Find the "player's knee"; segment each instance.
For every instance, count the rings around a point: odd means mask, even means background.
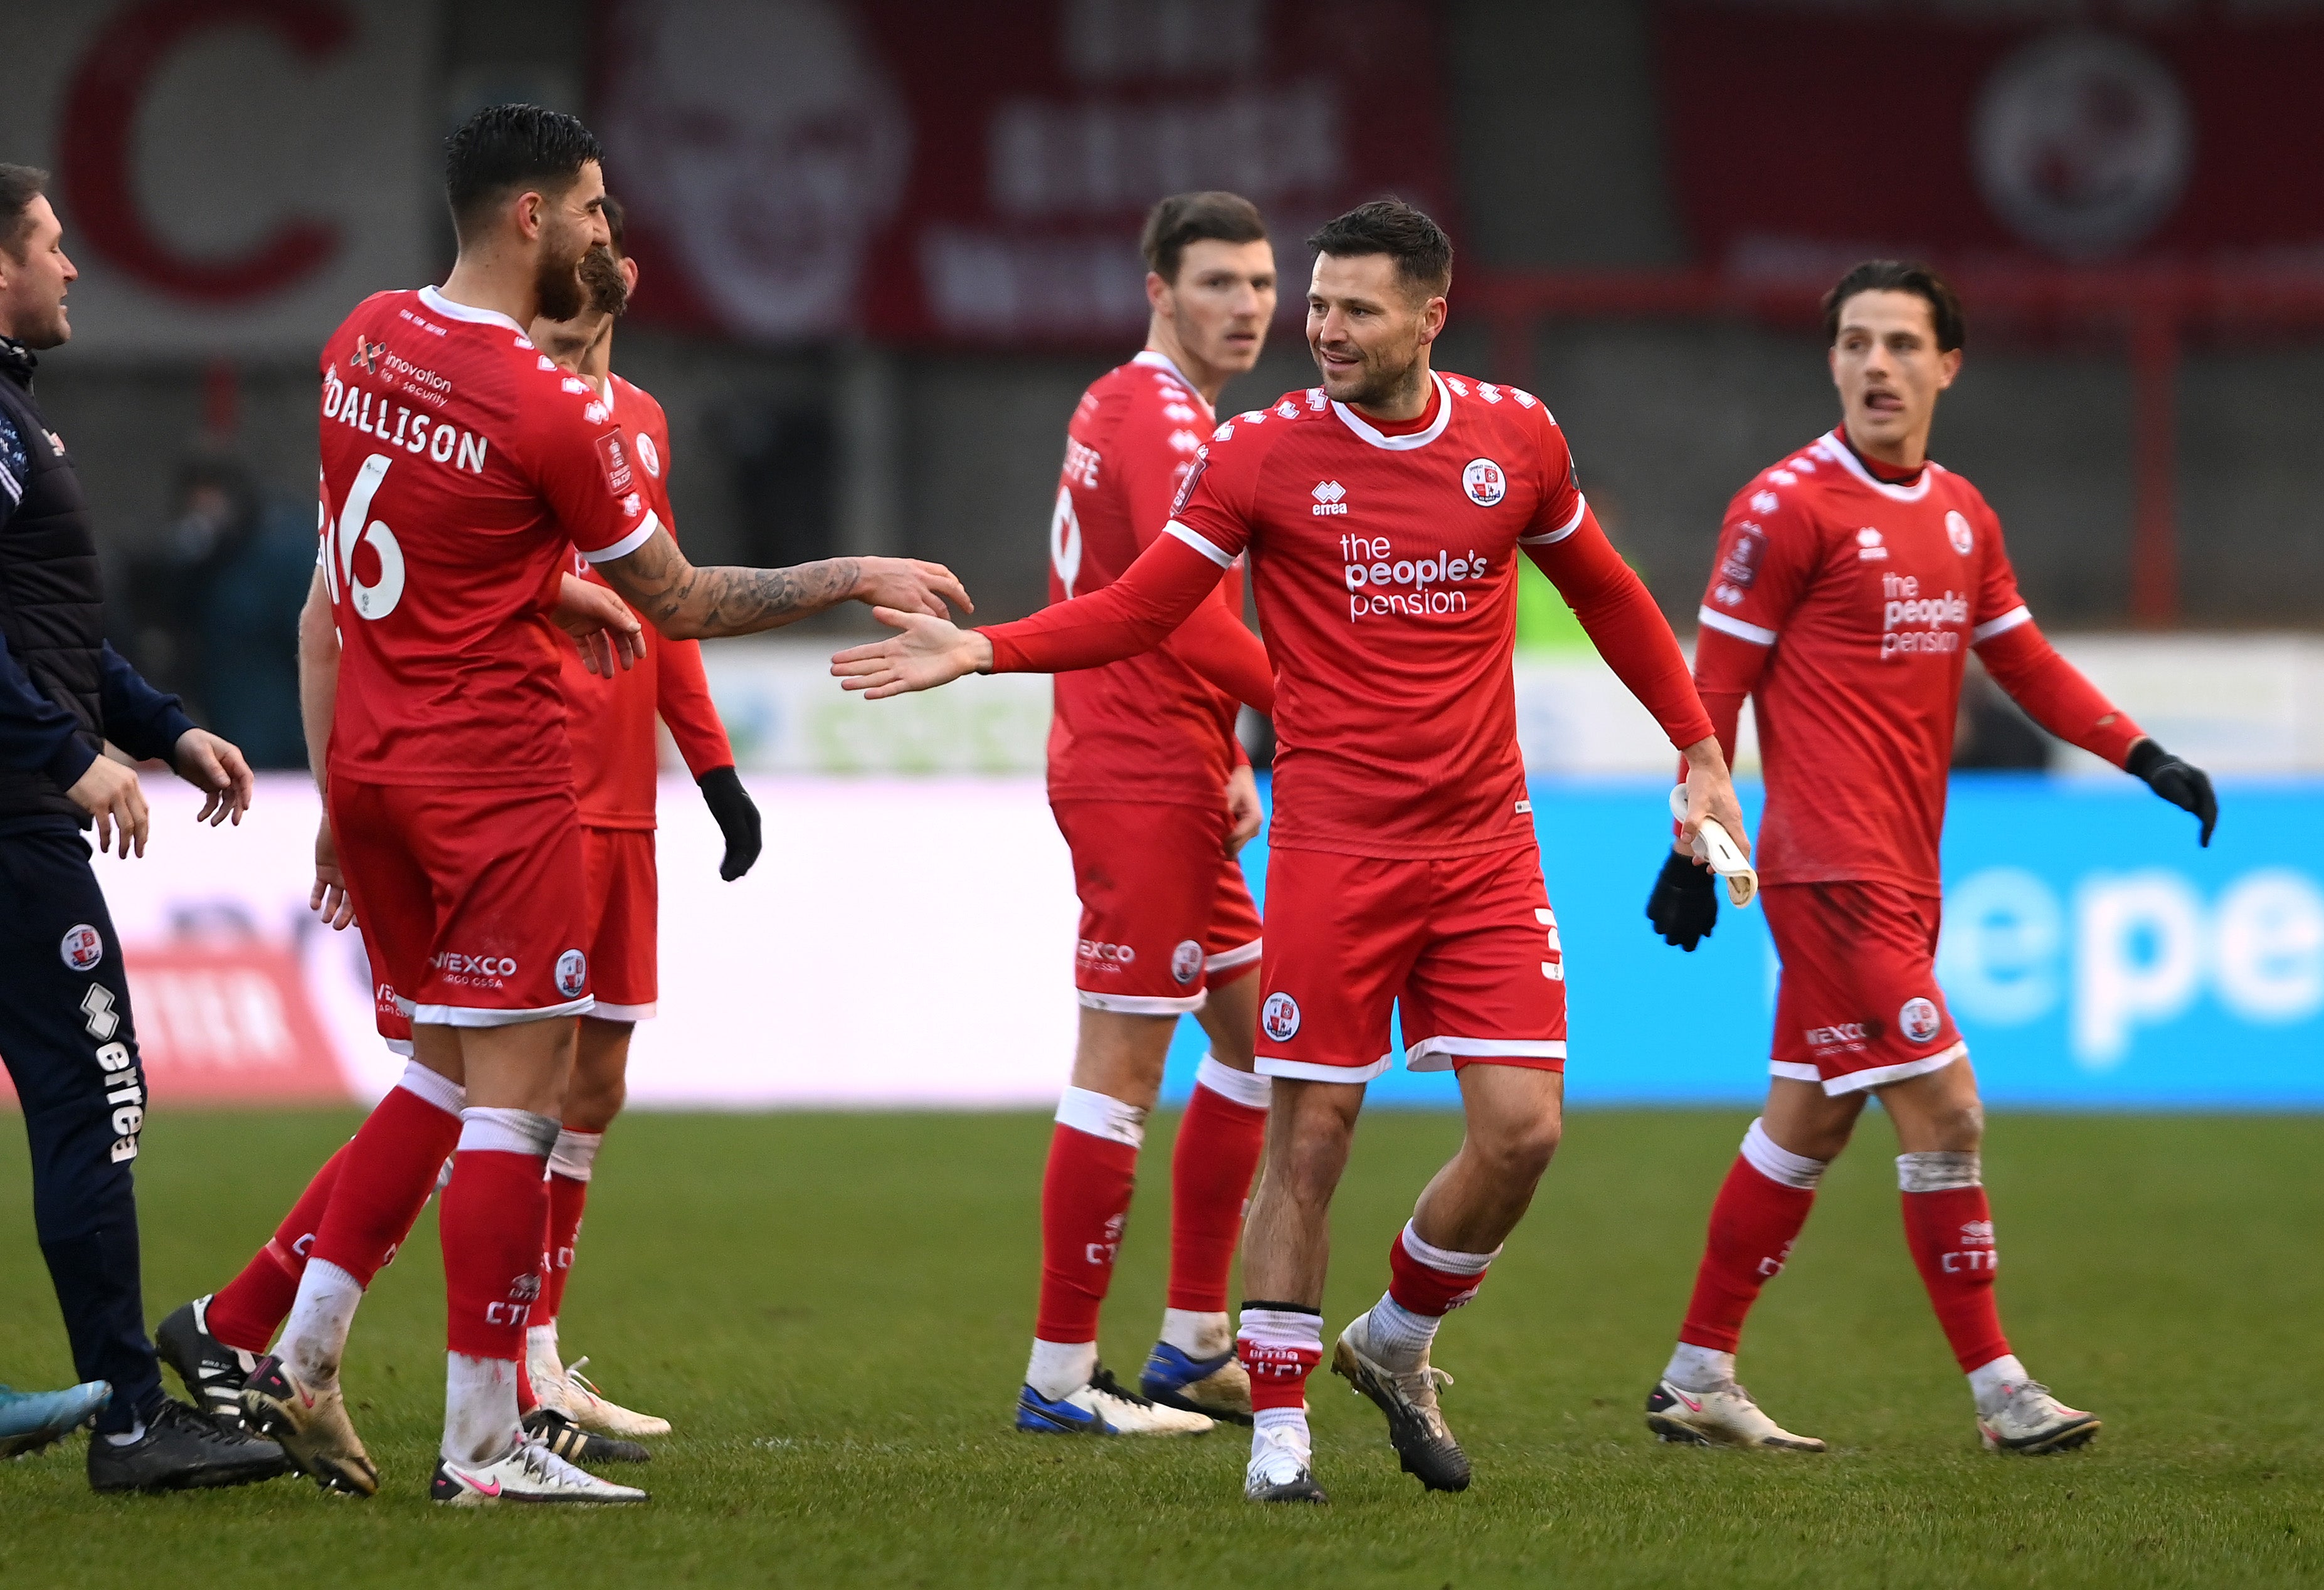
[[[1472,1139],[1471,1145],[1496,1178],[1505,1184],[1528,1186],[1539,1181],[1550,1164],[1562,1138],[1562,1119],[1554,1114],[1526,1121],[1508,1123],[1497,1128],[1481,1140]]]
[[[1327,1203],[1344,1169],[1351,1139],[1351,1123],[1333,1109],[1310,1108],[1277,1113],[1280,1123],[1270,1141],[1266,1172],[1286,1193],[1301,1203]]]
[[[565,1124],[584,1131],[603,1132],[618,1115],[626,1102],[626,1080],[622,1073],[595,1074],[578,1067],[568,1087],[561,1118]]]

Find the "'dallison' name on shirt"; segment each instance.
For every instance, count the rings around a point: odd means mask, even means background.
[[[1345,535],[1339,538],[1347,590],[1351,593],[1351,621],[1368,616],[1395,614],[1414,616],[1466,611],[1470,603],[1465,590],[1446,587],[1454,583],[1484,576],[1489,560],[1472,549],[1462,556],[1441,549],[1416,558],[1396,556],[1390,538]]]
[[[321,413],[326,423],[335,420],[411,454],[480,475],[484,470],[487,444],[484,437],[363,389],[349,387],[333,370],[326,380]]]

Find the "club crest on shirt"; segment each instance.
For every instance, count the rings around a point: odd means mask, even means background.
[[[650,476],[659,478],[661,473],[661,466],[657,447],[650,435],[641,432],[634,438],[637,454],[641,463]]]
[[[1907,1001],[1899,1010],[1898,1029],[1907,1040],[1915,1044],[1926,1043],[1936,1036],[1941,1025],[1936,1006],[1928,997],[1917,997]]]
[[[1286,993],[1277,991],[1269,995],[1263,1005],[1260,1020],[1262,1029],[1269,1039],[1278,1043],[1286,1042],[1296,1035],[1301,1026],[1301,1013],[1296,999]]]
[[[73,971],[88,971],[96,968],[103,959],[104,946],[101,935],[92,925],[82,924],[71,927],[62,938],[60,948],[62,961]]]
[[[1480,457],[1471,460],[1465,467],[1462,478],[1463,488],[1470,500],[1480,506],[1489,507],[1501,502],[1507,492],[1507,477],[1499,464],[1490,458]]]
[[[1965,516],[1957,510],[1949,510],[1944,518],[1948,538],[1955,551],[1965,557],[1971,554],[1974,545],[1973,531]]]

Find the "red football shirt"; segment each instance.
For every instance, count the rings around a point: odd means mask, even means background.
[[[1390,434],[1313,388],[1219,426],[1183,492],[1168,532],[1221,565],[1248,550],[1262,631],[1277,669],[1274,846],[1389,859],[1461,856],[1533,841],[1534,832],[1516,731],[1512,664],[1518,543],[1554,544],[1582,528],[1587,512],[1563,437],[1545,405],[1528,392],[1438,373],[1428,411],[1404,434]]]
[[[1754,860],[1766,883],[1877,880],[1932,896],[1940,892],[1939,848],[1958,705],[1968,649],[2031,622],[2006,554],[1999,521],[1973,484],[1932,462],[1907,485],[1877,479],[1835,430],[1758,476],[1730,501],[1700,620],[1704,628],[1770,650],[1751,687],[1767,795]],[[1698,666],[1698,684],[1708,696],[1724,681]]]
[[[558,654],[569,645],[542,616],[542,595],[573,546],[593,562],[627,555],[659,528],[624,438],[599,393],[540,354],[513,319],[451,301],[431,289],[376,294],[360,305],[327,343],[321,362],[321,488],[326,574],[342,647],[329,761],[332,771],[376,784],[524,785],[570,777]]]
[[[1118,580],[1167,523],[1173,501],[1214,422],[1210,407],[1166,355],[1148,349],[1090,385],[1069,422],[1065,460],[1050,528],[1050,601],[1054,604],[1090,594]],[[1107,666],[1055,676],[1055,714],[1047,750],[1050,797],[1218,806],[1225,779],[1240,758],[1233,732],[1240,703],[1165,647]],[[1239,570],[1231,570],[1213,598],[1240,621],[1241,585]]]
[[[658,775],[655,718],[666,722],[690,772],[695,776],[734,762],[726,733],[711,700],[697,640],[663,639],[648,625],[647,653],[633,667],[605,679],[588,672],[574,646],[561,646],[561,675],[582,824],[601,829],[650,830],[655,827]],[[614,420],[632,439],[632,461],[640,473],[647,503],[667,528],[675,529],[668,492],[670,446],[666,415],[650,395],[614,373],[605,400]],[[574,571],[585,579],[604,583],[576,553]]]

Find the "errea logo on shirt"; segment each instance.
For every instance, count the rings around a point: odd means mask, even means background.
[[[1316,517],[1343,516],[1350,510],[1345,501],[1346,490],[1339,482],[1327,480],[1318,483],[1312,490],[1314,504],[1310,511]]]

